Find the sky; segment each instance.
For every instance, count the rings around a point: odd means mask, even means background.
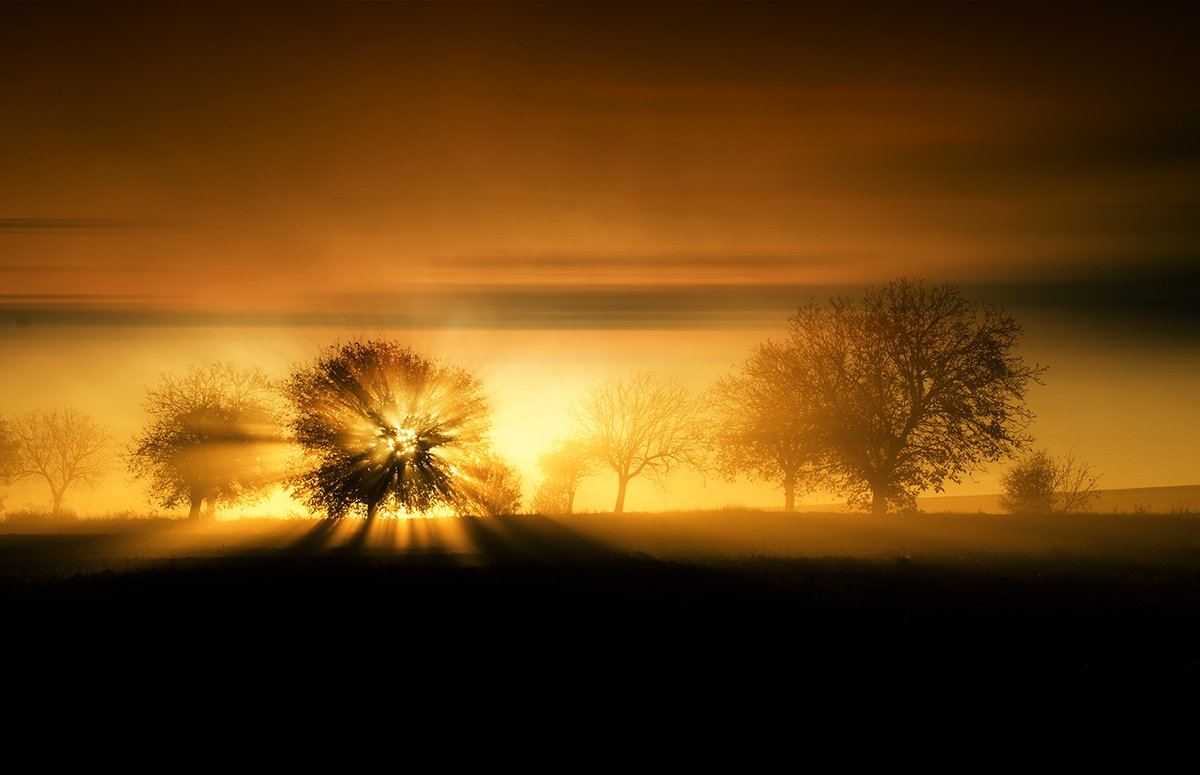
[[[146,421],[141,400],[160,375],[214,358],[258,366],[279,377],[332,342],[385,335],[477,372],[493,396],[496,446],[523,470],[530,494],[538,477],[535,460],[570,425],[564,410],[595,384],[639,365],[675,376],[699,391],[767,339],[783,337],[787,317],[799,304],[903,278],[956,283],[970,299],[1001,304],[1025,326],[1021,354],[1050,369],[1029,395],[1039,445],[1090,461],[1111,488],[1200,483],[1200,317],[1196,303],[1200,249],[1200,72],[1192,31],[1174,3],[564,2],[76,2],[0,0],[0,417],[66,405],[94,414],[124,441]],[[665,494],[642,482],[630,490],[630,508],[773,506],[782,496],[770,486],[681,478]],[[79,511],[146,507],[137,485],[116,471],[99,490],[67,497]],[[582,508],[609,509],[616,483],[597,478],[580,493]],[[994,465],[946,493],[995,492],[1003,465]],[[47,499],[35,484],[10,489],[9,508]]]

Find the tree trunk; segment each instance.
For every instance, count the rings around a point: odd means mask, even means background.
[[[887,503],[885,491],[882,487],[877,487],[872,490],[873,495],[872,500],[872,506],[871,513],[875,515],[882,515],[887,513]]]
[[[215,498],[210,497],[205,500],[206,506],[203,515],[203,519],[208,520],[215,520],[215,510],[216,512]]]
[[[783,485],[785,498],[784,512],[795,512],[795,476],[789,473],[785,477]]]
[[[53,503],[52,508],[52,517],[58,517],[61,512],[61,505],[63,494],[63,490],[55,490],[52,486],[52,499]]]
[[[629,478],[619,476],[618,492],[614,513],[619,514],[623,512]]]
[[[372,524],[376,517],[380,503],[380,499],[372,498],[368,500],[367,507],[367,524]]]
[[[203,501],[203,497],[194,494],[190,496],[189,503],[190,507],[188,517],[189,520],[196,520],[200,518],[201,508]]]
[[[575,496],[575,490],[571,489],[568,494],[568,501],[566,507],[566,513],[570,514],[573,513],[573,504]]]

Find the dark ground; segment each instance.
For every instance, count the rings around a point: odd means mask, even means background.
[[[543,710],[595,701],[631,703],[646,712],[653,703],[761,702],[818,703],[830,695],[871,691],[902,707],[915,698],[1017,696],[1042,703],[1122,696],[1186,696],[1200,686],[1200,525],[1198,517],[1082,517],[1059,523],[1007,521],[994,517],[929,517],[889,522],[861,552],[835,551],[872,523],[865,517],[836,516],[837,522],[787,522],[779,515],[744,515],[742,524],[779,549],[719,554],[693,534],[671,545],[663,517],[593,515],[572,521],[531,517],[455,521],[471,540],[471,551],[425,546],[404,550],[322,542],[320,524],[275,522],[238,544],[221,524],[189,543],[165,539],[179,524],[127,522],[37,532],[10,525],[0,532],[0,600],[6,625],[4,662],[12,674],[105,692],[169,692],[182,684],[200,692],[259,686],[277,698],[279,687],[430,698],[534,697]],[[707,514],[692,519],[724,524],[728,515]],[[927,538],[931,534],[965,536],[951,544]],[[964,538],[993,530],[985,546]],[[1091,539],[1068,542],[1080,530]]]

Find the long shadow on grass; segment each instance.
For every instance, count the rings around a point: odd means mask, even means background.
[[[292,551],[298,553],[307,553],[323,551],[330,547],[332,537],[335,532],[339,522],[333,519],[321,519],[316,522],[311,529],[306,532],[300,540],[291,547]]]
[[[389,526],[365,520],[321,519],[298,540],[285,550],[284,554],[303,555],[315,555],[332,553],[355,555],[364,553],[371,544],[372,535],[394,534],[394,525]]]
[[[465,517],[461,522],[466,536],[476,553],[485,561],[538,561],[611,559],[621,555],[614,547],[570,528],[560,522],[541,515],[514,515],[489,517]]]
[[[321,520],[283,552],[297,556],[341,555],[401,558],[433,554],[456,555],[481,564],[523,562],[539,563],[605,559],[621,556],[615,548],[551,518],[539,515],[446,518],[445,519],[388,521],[353,525],[338,520]]]

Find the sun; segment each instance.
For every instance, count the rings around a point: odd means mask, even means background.
[[[383,429],[379,435],[391,454],[397,457],[401,457],[411,460],[417,455],[419,437],[417,432],[411,428],[392,427]],[[378,441],[372,446],[378,446]]]

